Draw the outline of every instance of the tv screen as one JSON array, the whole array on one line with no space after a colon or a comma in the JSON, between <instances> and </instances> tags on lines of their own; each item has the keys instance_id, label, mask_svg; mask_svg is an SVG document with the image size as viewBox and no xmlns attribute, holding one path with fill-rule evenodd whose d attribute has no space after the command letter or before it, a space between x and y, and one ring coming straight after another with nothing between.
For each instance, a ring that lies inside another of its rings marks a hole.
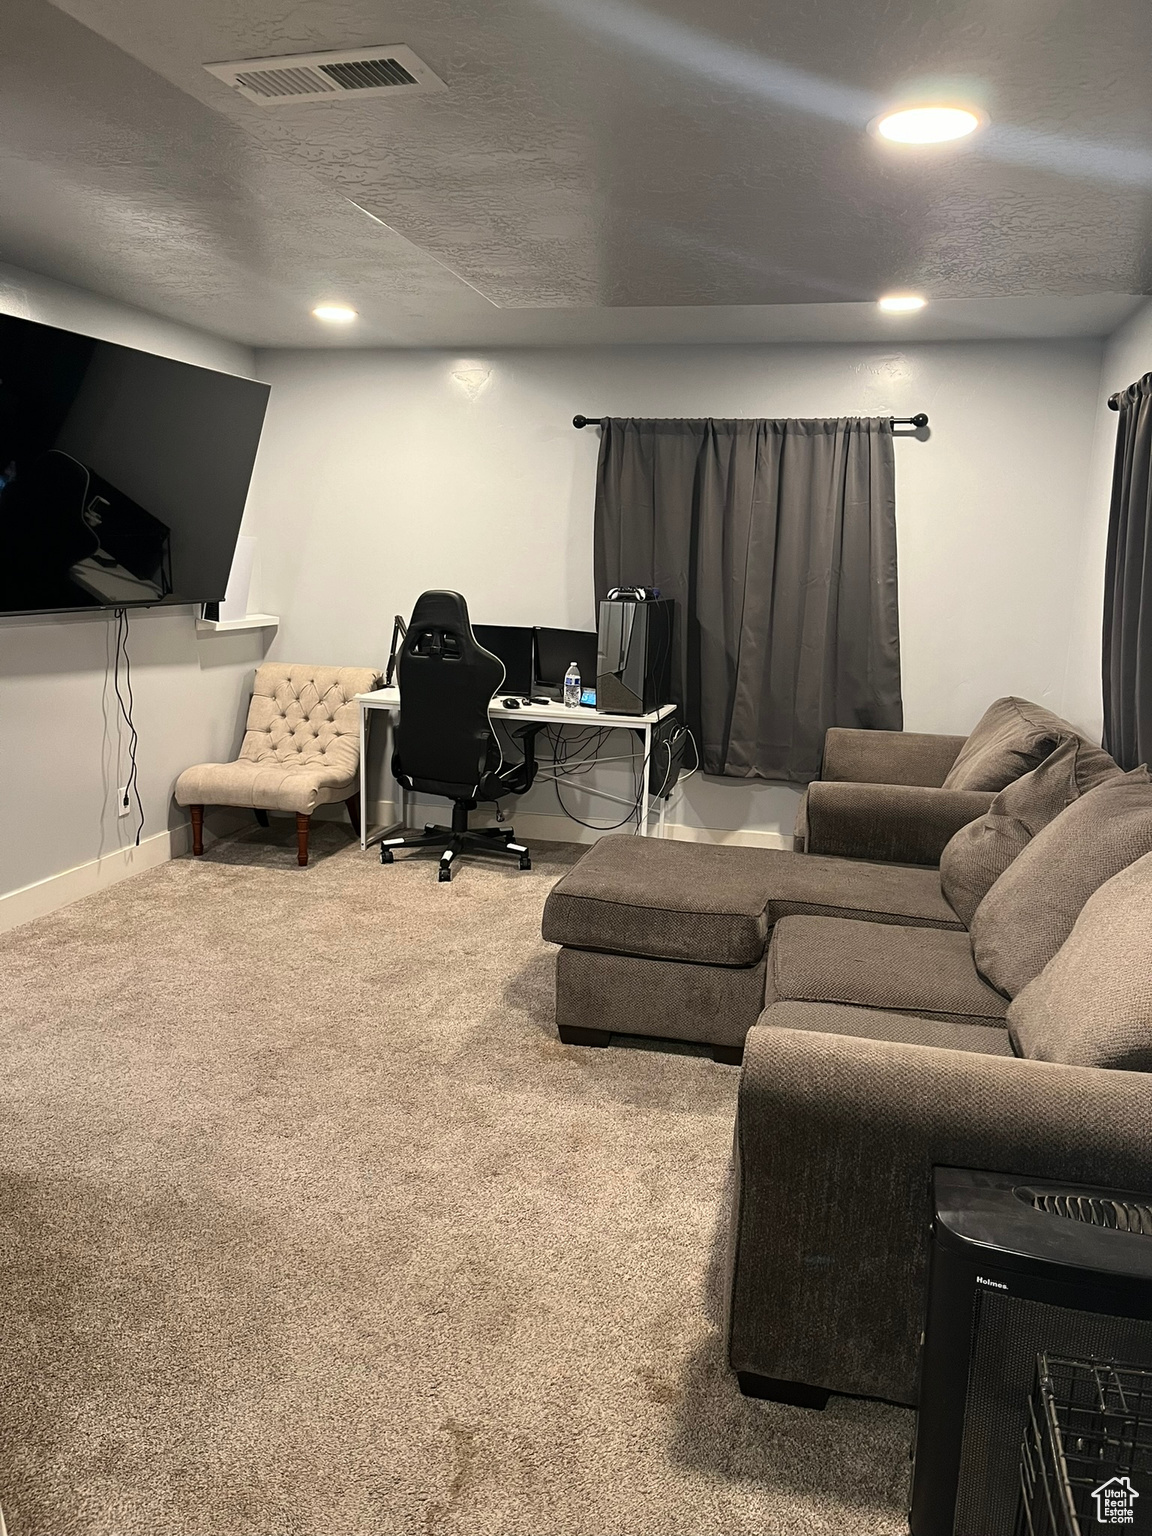
<instances>
[{"instance_id":1,"label":"tv screen","mask_svg":"<svg viewBox=\"0 0 1152 1536\"><path fill-rule=\"evenodd\" d=\"M0 316L0 614L220 601L224 596L269 394L269 386L14 317Z\"/></svg>"}]
</instances>

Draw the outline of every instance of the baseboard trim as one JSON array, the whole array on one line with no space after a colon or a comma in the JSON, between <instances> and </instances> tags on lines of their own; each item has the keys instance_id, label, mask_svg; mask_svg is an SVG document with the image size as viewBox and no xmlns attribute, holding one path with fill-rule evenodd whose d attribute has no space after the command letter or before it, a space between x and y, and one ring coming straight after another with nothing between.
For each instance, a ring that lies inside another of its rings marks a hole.
<instances>
[{"instance_id":1,"label":"baseboard trim","mask_svg":"<svg viewBox=\"0 0 1152 1536\"><path fill-rule=\"evenodd\" d=\"M734 846L752 846L790 851L794 849L795 840L793 836L772 831L756 829L718 829L671 823L666 823L665 835L671 839Z\"/></svg>"},{"instance_id":2,"label":"baseboard trim","mask_svg":"<svg viewBox=\"0 0 1152 1536\"><path fill-rule=\"evenodd\" d=\"M529 840L534 837L543 841L593 843L613 830L586 827L566 816L529 813L509 808L506 813L510 823L514 820L518 835ZM755 829L714 829L668 822L665 827L665 837L677 840L717 844L793 850L794 838L779 832ZM419 826L430 819L445 824L449 818L449 808L445 802L416 802L409 810L413 823ZM389 800L372 804L370 824L374 827L393 824L398 814L397 806ZM483 806L474 814L474 823L479 826L495 823L490 806ZM656 836L657 826L654 819L649 832ZM618 831L635 830L633 825Z\"/></svg>"},{"instance_id":3,"label":"baseboard trim","mask_svg":"<svg viewBox=\"0 0 1152 1536\"><path fill-rule=\"evenodd\" d=\"M772 831L750 829L716 829L666 822L664 832L667 839L704 843L762 847L791 850L794 839ZM517 811L514 817L518 835L530 841L534 837L541 840L592 844L610 833L610 829L587 828L566 816L530 814ZM649 827L649 836L659 836L658 826L654 818ZM635 831L634 823L619 832Z\"/></svg>"},{"instance_id":4,"label":"baseboard trim","mask_svg":"<svg viewBox=\"0 0 1152 1536\"><path fill-rule=\"evenodd\" d=\"M139 846L125 847L0 896L0 933L6 932L191 850L190 826L184 823L144 839ZM674 840L791 850L793 838L766 830L701 828L668 822L664 834ZM515 813L518 834L525 839L592 844L611 830L585 827L563 815ZM246 824L249 813L212 808L217 827L204 826L206 845ZM394 802L384 801L372 804L372 826L392 824L398 812ZM444 804L413 805L413 820L421 824L425 817L445 819ZM318 807L319 819L345 819L347 814L343 805ZM478 826L495 820L490 814L476 816Z\"/></svg>"},{"instance_id":5,"label":"baseboard trim","mask_svg":"<svg viewBox=\"0 0 1152 1536\"><path fill-rule=\"evenodd\" d=\"M185 823L144 838L138 846L130 845L0 896L0 933L6 932L128 878L191 851L191 828ZM205 825L205 841L208 845L235 828L218 818L216 830Z\"/></svg>"}]
</instances>

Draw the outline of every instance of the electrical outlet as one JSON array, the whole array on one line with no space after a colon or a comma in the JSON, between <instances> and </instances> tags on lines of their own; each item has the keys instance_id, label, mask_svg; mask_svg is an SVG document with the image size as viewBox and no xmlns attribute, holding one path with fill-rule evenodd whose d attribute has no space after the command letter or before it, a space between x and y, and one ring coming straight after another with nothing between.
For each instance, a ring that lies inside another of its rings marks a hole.
<instances>
[{"instance_id":1,"label":"electrical outlet","mask_svg":"<svg viewBox=\"0 0 1152 1536\"><path fill-rule=\"evenodd\" d=\"M129 794L129 790L127 786L123 786L118 789L117 794L116 807L118 816L123 817L128 815L131 808Z\"/></svg>"}]
</instances>

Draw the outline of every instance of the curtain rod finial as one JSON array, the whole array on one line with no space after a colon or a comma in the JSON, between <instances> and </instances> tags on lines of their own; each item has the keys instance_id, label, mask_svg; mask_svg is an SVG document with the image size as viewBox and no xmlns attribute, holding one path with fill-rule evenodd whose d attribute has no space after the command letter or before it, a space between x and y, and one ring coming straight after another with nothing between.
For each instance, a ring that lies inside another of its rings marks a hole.
<instances>
[{"instance_id":1,"label":"curtain rod finial","mask_svg":"<svg viewBox=\"0 0 1152 1536\"><path fill-rule=\"evenodd\" d=\"M573 416L573 426L578 429L584 428L588 423L588 418L580 414Z\"/></svg>"},{"instance_id":2,"label":"curtain rod finial","mask_svg":"<svg viewBox=\"0 0 1152 1536\"><path fill-rule=\"evenodd\" d=\"M911 423L915 428L920 429L927 426L929 419L927 413L918 413L911 418Z\"/></svg>"}]
</instances>

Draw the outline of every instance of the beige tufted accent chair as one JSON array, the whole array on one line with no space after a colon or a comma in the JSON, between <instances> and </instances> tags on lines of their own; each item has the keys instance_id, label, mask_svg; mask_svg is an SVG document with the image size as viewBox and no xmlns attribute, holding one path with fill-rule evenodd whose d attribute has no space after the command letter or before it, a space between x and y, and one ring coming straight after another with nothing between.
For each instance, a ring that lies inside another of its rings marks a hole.
<instances>
[{"instance_id":1,"label":"beige tufted accent chair","mask_svg":"<svg viewBox=\"0 0 1152 1536\"><path fill-rule=\"evenodd\" d=\"M355 696L379 686L379 674L372 669L306 666L268 663L257 669L241 752L235 762L201 764L184 770L175 784L176 803L190 808L194 855L203 853L202 829L205 804L251 807L263 826L270 810L296 812L298 864L307 865L310 818L317 805L345 801L355 830L359 831L359 719Z\"/></svg>"}]
</instances>

